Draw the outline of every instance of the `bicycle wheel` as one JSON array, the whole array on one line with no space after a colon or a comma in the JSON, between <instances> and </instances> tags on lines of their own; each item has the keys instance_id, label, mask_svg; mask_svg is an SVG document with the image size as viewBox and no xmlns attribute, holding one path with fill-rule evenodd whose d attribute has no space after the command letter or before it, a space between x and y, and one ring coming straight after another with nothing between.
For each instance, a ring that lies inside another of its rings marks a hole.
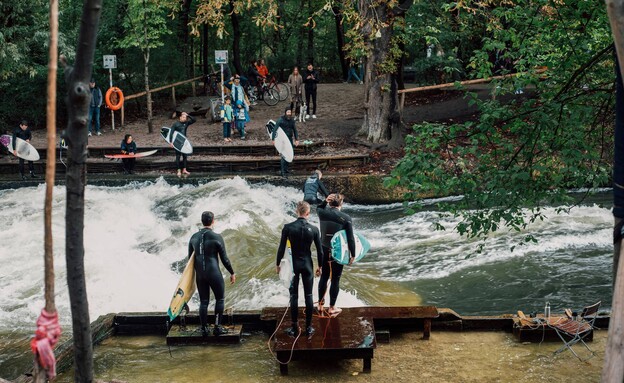
<instances>
[{"instance_id":1,"label":"bicycle wheel","mask_svg":"<svg viewBox=\"0 0 624 383\"><path fill-rule=\"evenodd\" d=\"M272 106L276 105L280 100L278 91L274 89L265 89L263 92L263 100L267 105Z\"/></svg>"},{"instance_id":2,"label":"bicycle wheel","mask_svg":"<svg viewBox=\"0 0 624 383\"><path fill-rule=\"evenodd\" d=\"M284 83L275 83L275 88L278 92L280 101L282 101L287 100L290 95L290 90L288 85Z\"/></svg>"}]
</instances>

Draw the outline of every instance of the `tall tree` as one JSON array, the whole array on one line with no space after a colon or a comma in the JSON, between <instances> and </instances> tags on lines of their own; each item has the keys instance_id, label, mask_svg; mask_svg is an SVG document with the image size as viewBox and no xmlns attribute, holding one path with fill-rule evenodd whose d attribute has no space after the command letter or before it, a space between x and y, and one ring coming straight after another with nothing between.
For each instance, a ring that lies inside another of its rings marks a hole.
<instances>
[{"instance_id":1,"label":"tall tree","mask_svg":"<svg viewBox=\"0 0 624 383\"><path fill-rule=\"evenodd\" d=\"M84 265L84 197L86 176L88 107L90 100L89 82L92 74L92 68L99 22L102 6L102 0L87 0L84 2L76 53L76 60L73 67L66 67L65 74L67 90L68 123L65 137L68 144L68 152L66 176L66 251L67 279L72 317L72 328L74 351L75 382L93 382L93 353Z\"/></svg>"},{"instance_id":2,"label":"tall tree","mask_svg":"<svg viewBox=\"0 0 624 383\"><path fill-rule=\"evenodd\" d=\"M347 79L350 63L346 58L345 51L345 36L343 20L342 9L339 5L334 4L332 7L332 11L334 15L334 19L336 26L337 46L337 50L340 62L342 73L343 79Z\"/></svg>"},{"instance_id":3,"label":"tall tree","mask_svg":"<svg viewBox=\"0 0 624 383\"><path fill-rule=\"evenodd\" d=\"M126 31L125 35L119 42L119 47L124 48L128 48L135 47L140 49L142 53L144 61L144 85L147 98L147 106L148 132L153 133L153 120L152 97L150 88L149 75L150 50L159 47L163 45L162 36L172 33L168 28L162 6L161 1L157 0L129 0L126 14L123 19L123 24Z\"/></svg>"}]
</instances>

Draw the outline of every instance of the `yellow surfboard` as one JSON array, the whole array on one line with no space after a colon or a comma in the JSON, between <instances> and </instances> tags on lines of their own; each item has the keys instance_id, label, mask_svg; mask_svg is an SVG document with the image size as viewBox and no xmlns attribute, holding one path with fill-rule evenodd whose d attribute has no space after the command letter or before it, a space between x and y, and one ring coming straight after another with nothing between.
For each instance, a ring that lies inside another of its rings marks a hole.
<instances>
[{"instance_id":1,"label":"yellow surfboard","mask_svg":"<svg viewBox=\"0 0 624 383\"><path fill-rule=\"evenodd\" d=\"M190 300L196 289L195 273L194 268L195 253L193 252L183 272L179 282L174 292L168 311L169 320L172 321L180 314L184 307Z\"/></svg>"}]
</instances>

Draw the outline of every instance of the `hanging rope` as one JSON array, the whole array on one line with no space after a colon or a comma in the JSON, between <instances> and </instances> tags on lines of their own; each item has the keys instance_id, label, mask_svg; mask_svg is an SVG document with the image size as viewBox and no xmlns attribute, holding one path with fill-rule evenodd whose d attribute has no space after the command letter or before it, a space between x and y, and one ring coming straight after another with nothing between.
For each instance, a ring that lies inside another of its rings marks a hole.
<instances>
[{"instance_id":1,"label":"hanging rope","mask_svg":"<svg viewBox=\"0 0 624 383\"><path fill-rule=\"evenodd\" d=\"M50 11L49 15L50 27L49 57L47 87L47 98L46 121L47 135L46 184L46 190L44 208L44 269L45 291L45 307L42 311L37 321L37 329L35 333L35 337L31 342L31 348L35 356L35 364L33 373L35 382L44 382L48 379L54 379L56 375L56 363L53 348L58 342L61 332L54 300L54 276L53 253L52 220L52 205L56 158L56 86L58 55L58 0L50 0Z\"/></svg>"}]
</instances>

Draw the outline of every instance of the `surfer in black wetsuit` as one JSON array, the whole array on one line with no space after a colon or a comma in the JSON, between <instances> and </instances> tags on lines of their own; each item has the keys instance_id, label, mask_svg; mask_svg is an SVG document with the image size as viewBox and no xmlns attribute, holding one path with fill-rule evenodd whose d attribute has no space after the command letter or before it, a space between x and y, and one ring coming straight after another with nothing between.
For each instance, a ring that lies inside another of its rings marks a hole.
<instances>
[{"instance_id":1,"label":"surfer in black wetsuit","mask_svg":"<svg viewBox=\"0 0 624 383\"><path fill-rule=\"evenodd\" d=\"M20 138L29 143L32 137L32 133L28 127L28 121L23 119L20 123L19 128L14 129L12 140L12 150L13 154L17 156L16 143L16 138ZM19 171L21 177L24 181L26 178L24 174L24 166L25 160L19 156ZM28 161L28 165L31 178L39 178L34 172L34 165L33 161Z\"/></svg>"},{"instance_id":2,"label":"surfer in black wetsuit","mask_svg":"<svg viewBox=\"0 0 624 383\"><path fill-rule=\"evenodd\" d=\"M293 137L294 139L294 146L298 146L299 143L298 138L298 133L295 125L295 121L292 117L292 113L291 109L287 107L283 116L280 117L275 124L272 134L272 140L274 145L278 130L280 126L290 141L291 145L293 145ZM281 177L287 177L287 173L291 173L288 167L288 163L282 155L280 164L281 166Z\"/></svg>"},{"instance_id":3,"label":"surfer in black wetsuit","mask_svg":"<svg viewBox=\"0 0 624 383\"><path fill-rule=\"evenodd\" d=\"M126 154L135 155L137 148L136 144L133 140L133 136L127 133L121 143L121 153ZM133 174L136 160L135 158L122 158L122 160L125 174Z\"/></svg>"},{"instance_id":4,"label":"surfer in black wetsuit","mask_svg":"<svg viewBox=\"0 0 624 383\"><path fill-rule=\"evenodd\" d=\"M333 262L331 255L331 240L334 234L341 230L345 230L350 254L350 260L349 265L353 263L355 256L355 244L352 221L350 216L340 211L341 209L344 196L340 194L330 194L322 204L318 206L317 211L319 218L324 258L322 263L321 272L321 277L318 285L319 295L319 312L323 313L324 297L326 292L328 279L329 280L331 276L330 299L330 307L328 313L331 315L338 315L342 310L335 305L339 291L339 285L340 279L343 269L343 265Z\"/></svg>"},{"instance_id":5,"label":"surfer in black wetsuit","mask_svg":"<svg viewBox=\"0 0 624 383\"><path fill-rule=\"evenodd\" d=\"M317 250L317 261L319 266L323 257L323 252L318 228L307 222L310 212L310 205L306 202L302 201L297 204L296 210L298 217L296 221L285 225L282 231L281 238L277 254L277 272L279 275L280 269L280 264L285 252L287 241L289 239L291 246L294 276L289 287L290 295L290 302L292 325L286 332L291 336L295 336L299 334L298 319L298 289L300 275L303 282L306 308L306 334L310 335L315 331L311 325L313 309L313 298L312 294L314 273L311 252L311 246L313 242ZM317 275L320 271L320 266L317 269Z\"/></svg>"},{"instance_id":6,"label":"surfer in black wetsuit","mask_svg":"<svg viewBox=\"0 0 624 383\"><path fill-rule=\"evenodd\" d=\"M327 190L321 180L322 176L322 172L317 169L312 174L306 181L303 187L304 195L304 201L308 202L311 205L318 205L324 201L318 198L318 191L326 198L329 194Z\"/></svg>"},{"instance_id":7,"label":"surfer in black wetsuit","mask_svg":"<svg viewBox=\"0 0 624 383\"><path fill-rule=\"evenodd\" d=\"M195 256L194 269L196 273L196 283L200 298L199 314L202 332L204 336L208 336L207 321L207 310L210 298L210 290L212 290L215 296L215 325L213 331L213 335L221 335L227 333L226 329L221 326L224 309L224 295L225 291L224 281L219 266L219 258L230 274L230 280L231 284L235 283L236 276L226 253L225 245L222 236L213 232L214 216L213 212L205 211L202 215L201 219L204 226L201 230L194 234L189 241L188 258L195 252Z\"/></svg>"},{"instance_id":8,"label":"surfer in black wetsuit","mask_svg":"<svg viewBox=\"0 0 624 383\"><path fill-rule=\"evenodd\" d=\"M182 112L179 117L179 121L177 121L171 126L168 138L168 140L171 140L175 131L178 131L186 137L187 131L188 126L196 122L196 120L185 112ZM187 175L191 173L186 170L187 164L187 154L182 153L176 149L176 159L177 175L180 176L183 174ZM180 157L182 157L182 164L180 161ZM173 148L173 143L169 145Z\"/></svg>"}]
</instances>

